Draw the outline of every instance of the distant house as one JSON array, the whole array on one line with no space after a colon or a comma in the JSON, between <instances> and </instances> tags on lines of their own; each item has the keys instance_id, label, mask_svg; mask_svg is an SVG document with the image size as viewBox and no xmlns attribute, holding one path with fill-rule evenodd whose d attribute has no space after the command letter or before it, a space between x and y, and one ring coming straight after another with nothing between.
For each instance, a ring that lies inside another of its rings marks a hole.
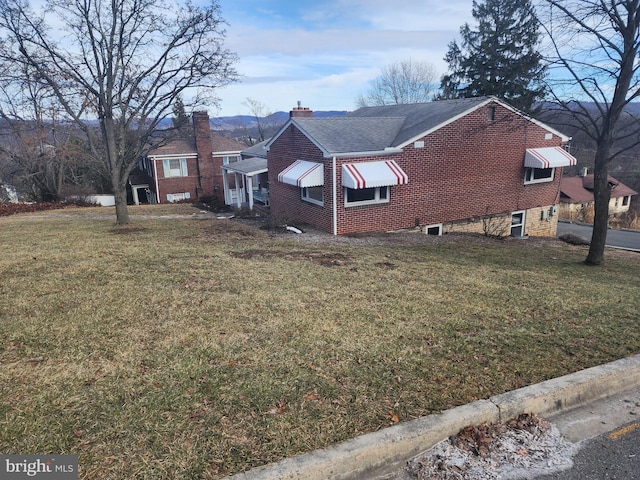
<instances>
[{"instance_id":1,"label":"distant house","mask_svg":"<svg viewBox=\"0 0 640 480\"><path fill-rule=\"evenodd\" d=\"M560 187L560 207L559 212L560 218L576 221L584 221L591 220L593 216L594 200L593 190L594 184L594 174L588 174L585 168L581 175L576 177L564 177L561 182ZM611 198L609 204L609 212L610 216L618 215L629 210L632 196L638 193L617 180L613 177L609 176L608 181L611 186Z\"/></svg>"},{"instance_id":2,"label":"distant house","mask_svg":"<svg viewBox=\"0 0 640 480\"><path fill-rule=\"evenodd\" d=\"M267 152L265 147L268 141L263 141L241 151L241 156L235 161L222 165L223 177L225 204L239 208L245 206L252 210L256 203L265 206L269 206L268 179Z\"/></svg>"},{"instance_id":3,"label":"distant house","mask_svg":"<svg viewBox=\"0 0 640 480\"><path fill-rule=\"evenodd\" d=\"M526 235L555 236L557 224L556 207L563 167L576 164L576 159L562 147L570 138L522 113L495 97L484 97L417 104L361 108L344 117L314 118L309 108L293 108L288 121L266 145L267 152L270 208L273 215L288 221L310 224L336 235L418 228L429 234L452 232L480 232L521 237Z\"/></svg>"},{"instance_id":4,"label":"distant house","mask_svg":"<svg viewBox=\"0 0 640 480\"><path fill-rule=\"evenodd\" d=\"M129 178L134 203L164 203L196 198L213 197L224 202L223 170L222 166L238 160L244 145L232 139L211 132L208 112L194 112L192 118L192 129L187 129L166 144L151 151L140 162L138 171Z\"/></svg>"}]
</instances>

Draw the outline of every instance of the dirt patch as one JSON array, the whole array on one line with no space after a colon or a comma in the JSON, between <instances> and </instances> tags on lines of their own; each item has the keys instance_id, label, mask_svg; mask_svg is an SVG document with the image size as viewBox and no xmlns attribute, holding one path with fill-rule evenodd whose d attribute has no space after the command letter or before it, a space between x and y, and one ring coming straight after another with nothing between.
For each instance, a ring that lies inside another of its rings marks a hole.
<instances>
[{"instance_id":1,"label":"dirt patch","mask_svg":"<svg viewBox=\"0 0 640 480\"><path fill-rule=\"evenodd\" d=\"M213 222L209 223L203 229L204 234L213 238L219 236L242 238L265 238L267 235L260 230L250 225L241 223L235 221L223 219L218 219Z\"/></svg>"},{"instance_id":2,"label":"dirt patch","mask_svg":"<svg viewBox=\"0 0 640 480\"><path fill-rule=\"evenodd\" d=\"M500 238L471 233L451 233L440 236L428 235L416 229L405 230L390 232L378 232L353 234L336 236L306 224L295 224L296 228L303 232L298 234L286 229L286 227L276 223L269 217L251 217L247 218L235 218L231 221L250 226L261 231L268 231L270 237L281 238L307 244L317 244L338 245L342 244L357 245L388 245L413 246L427 244L444 244L462 241L475 243L504 244L515 242L522 242L522 240L509 237ZM530 246L545 246L563 244L555 238L531 237L526 240L526 244Z\"/></svg>"},{"instance_id":3,"label":"dirt patch","mask_svg":"<svg viewBox=\"0 0 640 480\"><path fill-rule=\"evenodd\" d=\"M131 226L123 226L121 227L116 227L109 230L109 233L119 235L127 235L131 234L145 232L149 230L143 227Z\"/></svg>"},{"instance_id":4,"label":"dirt patch","mask_svg":"<svg viewBox=\"0 0 640 480\"><path fill-rule=\"evenodd\" d=\"M279 251L259 249L252 249L239 252L230 252L230 255L235 258L246 259L260 258L265 259L277 258L294 261L301 260L306 260L316 264L329 267L338 266L343 266L349 264L349 257L340 253L327 253L303 251Z\"/></svg>"},{"instance_id":5,"label":"dirt patch","mask_svg":"<svg viewBox=\"0 0 640 480\"><path fill-rule=\"evenodd\" d=\"M390 270L394 270L398 268L398 265L392 263L387 261L383 262L379 262L375 264L375 265L384 269Z\"/></svg>"}]
</instances>

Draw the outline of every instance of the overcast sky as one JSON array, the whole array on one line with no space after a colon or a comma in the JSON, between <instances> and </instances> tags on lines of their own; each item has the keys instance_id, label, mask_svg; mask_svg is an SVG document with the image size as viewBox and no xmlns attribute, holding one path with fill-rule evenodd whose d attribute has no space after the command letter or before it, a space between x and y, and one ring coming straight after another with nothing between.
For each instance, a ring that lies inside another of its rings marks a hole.
<instances>
[{"instance_id":1,"label":"overcast sky","mask_svg":"<svg viewBox=\"0 0 640 480\"><path fill-rule=\"evenodd\" d=\"M445 55L449 41L459 38L459 29L466 21L473 25L472 0L220 0L223 18L228 21L226 47L238 54L240 61L235 67L243 77L240 82L220 90L221 106L218 112L210 111L211 116L250 114L248 107L243 104L248 96L262 103L270 111L289 111L298 101L313 110L354 110L356 97L367 90L370 81L378 75L382 67L396 61L410 59L432 63L440 77L446 70Z\"/></svg>"}]
</instances>

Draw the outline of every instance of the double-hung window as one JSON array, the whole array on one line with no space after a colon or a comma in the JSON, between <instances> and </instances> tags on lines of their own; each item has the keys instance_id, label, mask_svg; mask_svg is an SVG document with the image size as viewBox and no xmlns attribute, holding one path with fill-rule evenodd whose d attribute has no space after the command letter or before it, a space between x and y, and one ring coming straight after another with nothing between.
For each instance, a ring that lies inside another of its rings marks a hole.
<instances>
[{"instance_id":1,"label":"double-hung window","mask_svg":"<svg viewBox=\"0 0 640 480\"><path fill-rule=\"evenodd\" d=\"M176 177L184 177L188 176L187 163L187 159L164 159L163 162L164 178Z\"/></svg>"}]
</instances>

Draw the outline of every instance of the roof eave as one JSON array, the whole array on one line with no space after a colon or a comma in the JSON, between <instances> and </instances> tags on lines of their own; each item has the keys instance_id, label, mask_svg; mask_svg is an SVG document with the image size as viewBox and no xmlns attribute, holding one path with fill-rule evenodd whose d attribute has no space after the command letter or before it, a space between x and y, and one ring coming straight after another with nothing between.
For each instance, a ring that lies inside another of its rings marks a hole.
<instances>
[{"instance_id":1,"label":"roof eave","mask_svg":"<svg viewBox=\"0 0 640 480\"><path fill-rule=\"evenodd\" d=\"M195 157L198 155L197 152L192 152L190 153L168 154L160 154L148 155L148 158L153 159L151 160L162 159L180 158L191 157Z\"/></svg>"},{"instance_id":2,"label":"roof eave","mask_svg":"<svg viewBox=\"0 0 640 480\"><path fill-rule=\"evenodd\" d=\"M228 150L226 151L216 151L212 152L212 155L215 156L222 156L236 154L240 154L242 150Z\"/></svg>"},{"instance_id":3,"label":"roof eave","mask_svg":"<svg viewBox=\"0 0 640 480\"><path fill-rule=\"evenodd\" d=\"M332 156L325 147L324 147L308 132L297 122L296 123L295 118L290 118L276 133L269 142L265 145L265 149L269 152L270 147L280 135L286 131L289 126L293 125L315 145L322 153L325 158L329 158Z\"/></svg>"},{"instance_id":4,"label":"roof eave","mask_svg":"<svg viewBox=\"0 0 640 480\"><path fill-rule=\"evenodd\" d=\"M496 103L518 115L528 120L555 135L559 136L564 144L572 138L565 135L543 123L509 105L498 98L490 95L486 100L455 116L411 138L397 146L399 148L403 148L428 135L448 125L473 112L483 107L492 102Z\"/></svg>"},{"instance_id":5,"label":"roof eave","mask_svg":"<svg viewBox=\"0 0 640 480\"><path fill-rule=\"evenodd\" d=\"M373 151L349 152L334 152L324 156L327 158L350 158L372 156L377 156L390 155L402 153L402 148L394 147L387 147L383 150Z\"/></svg>"}]
</instances>

